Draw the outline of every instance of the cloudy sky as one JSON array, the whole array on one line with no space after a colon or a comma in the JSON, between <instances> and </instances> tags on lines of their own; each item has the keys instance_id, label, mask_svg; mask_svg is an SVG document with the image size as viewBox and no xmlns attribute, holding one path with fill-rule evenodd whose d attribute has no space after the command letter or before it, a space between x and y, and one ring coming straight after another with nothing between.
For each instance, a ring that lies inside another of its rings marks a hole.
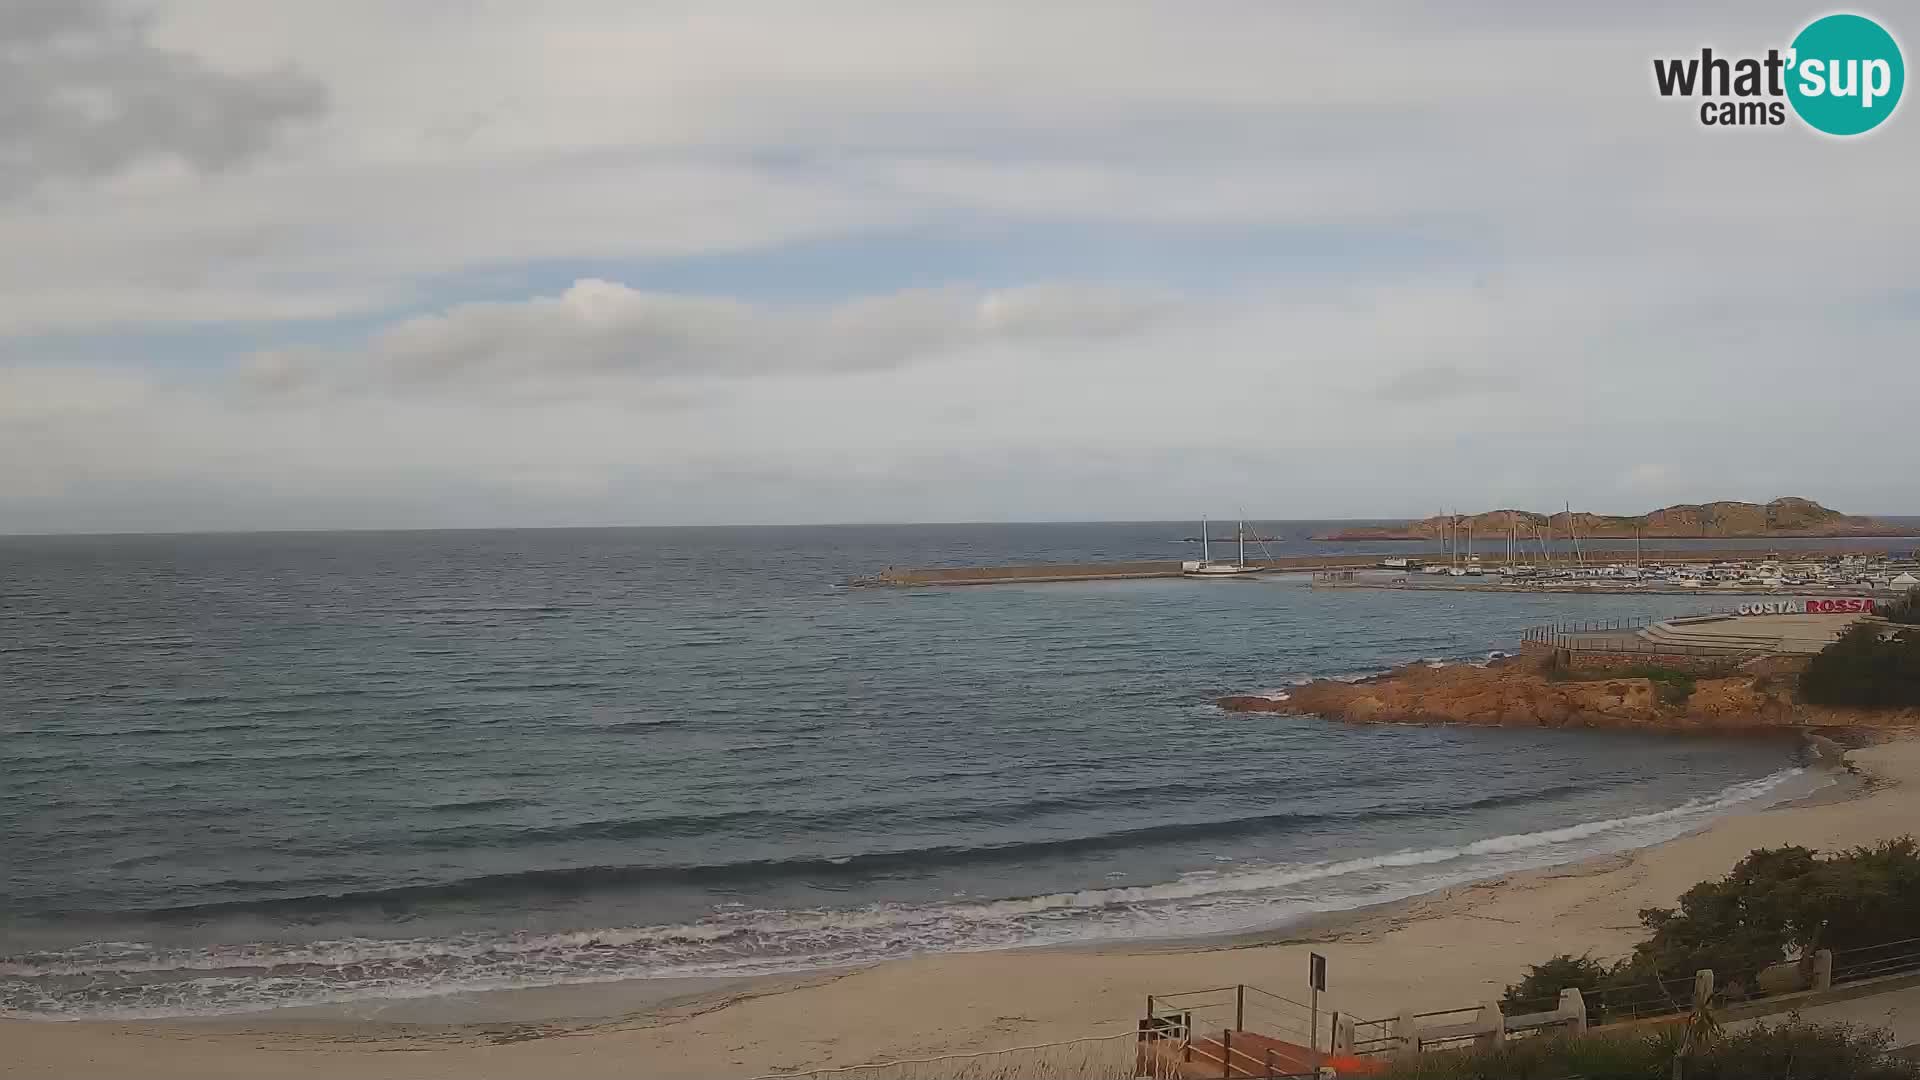
<instances>
[{"instance_id":1,"label":"cloudy sky","mask_svg":"<svg viewBox=\"0 0 1920 1080\"><path fill-rule=\"evenodd\" d=\"M1624 511L1677 501L1805 495L1857 513L1920 513L1920 268L1916 104L1864 139L1829 140L1802 128L1703 129L1692 105L1654 94L1650 58L1782 46L1817 10L1800 5L1533 4L1059 3L365 0L0 1L0 532L273 528L1130 518L1396 516L1510 505Z\"/></svg>"}]
</instances>

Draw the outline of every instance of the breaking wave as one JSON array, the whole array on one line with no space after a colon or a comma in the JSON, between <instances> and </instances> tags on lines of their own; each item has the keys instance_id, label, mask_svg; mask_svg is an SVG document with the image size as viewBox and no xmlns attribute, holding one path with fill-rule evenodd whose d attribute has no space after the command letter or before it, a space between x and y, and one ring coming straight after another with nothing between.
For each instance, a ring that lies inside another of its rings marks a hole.
<instances>
[{"instance_id":1,"label":"breaking wave","mask_svg":"<svg viewBox=\"0 0 1920 1080\"><path fill-rule=\"evenodd\" d=\"M118 1018L222 1014L288 1006L643 978L755 975L853 965L933 951L966 951L1143 937L1172 937L1273 928L1305 915L1400 899L1474 879L1657 843L1692 830L1730 809L1770 804L1809 791L1825 778L1793 767L1667 808L1445 846L1305 864L1239 864L1150 884L1089 889L1002 900L873 905L847 910L722 910L692 923L541 933L500 933L168 948L138 941L113 941L0 957L0 1016L37 1019ZM849 874L895 864L1070 851L1077 845L1123 845L1287 826L1301 815L1269 815L993 848L879 853L848 858L656 869L601 867L507 875L401 889L200 906L196 918L247 917L367 903L415 902L492 890L644 880L644 875ZM1578 788L1566 785L1417 812L1435 814L1567 794Z\"/></svg>"}]
</instances>

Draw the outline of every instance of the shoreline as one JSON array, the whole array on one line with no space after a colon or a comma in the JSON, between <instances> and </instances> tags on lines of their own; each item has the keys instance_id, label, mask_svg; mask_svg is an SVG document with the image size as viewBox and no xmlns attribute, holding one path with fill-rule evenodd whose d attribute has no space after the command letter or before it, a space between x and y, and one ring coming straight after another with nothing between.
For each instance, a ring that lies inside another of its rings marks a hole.
<instances>
[{"instance_id":1,"label":"shoreline","mask_svg":"<svg viewBox=\"0 0 1920 1080\"><path fill-rule=\"evenodd\" d=\"M1286 992L1302 981L1308 949L1328 955L1333 970L1328 1006L1373 1015L1467 1004L1495 996L1530 964L1560 952L1621 956L1639 936L1638 908L1669 905L1694 882L1723 873L1752 847L1797 843L1828 850L1901 835L1920 821L1920 740L1905 730L1873 732L1878 741L1852 751L1813 742L1816 758L1844 753L1836 783L1789 802L1727 814L1679 837L1641 848L1487 878L1373 906L1316 915L1274 930L1189 938L933 954L855 968L677 986L640 1003L633 987L589 984L487 993L576 999L572 1019L492 1019L462 1023L384 1018L290 1017L284 1011L194 1020L118 1021L0 1021L0 1035L14 1051L0 1076L140 1075L146 1077L509 1077L746 1076L778 1069L819 1068L987 1049L1131 1030L1145 995L1242 982Z\"/></svg>"}]
</instances>

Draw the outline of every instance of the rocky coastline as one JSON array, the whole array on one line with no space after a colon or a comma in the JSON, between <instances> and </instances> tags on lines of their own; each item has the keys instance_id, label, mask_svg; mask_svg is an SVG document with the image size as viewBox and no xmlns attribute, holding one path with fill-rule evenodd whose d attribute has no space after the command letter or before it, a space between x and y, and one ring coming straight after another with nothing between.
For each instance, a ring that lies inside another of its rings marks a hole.
<instances>
[{"instance_id":1,"label":"rocky coastline","mask_svg":"<svg viewBox=\"0 0 1920 1080\"><path fill-rule=\"evenodd\" d=\"M1634 729L1705 733L1776 730L1905 728L1920 725L1920 709L1872 711L1812 707L1795 699L1792 665L1773 665L1716 676L1694 676L1652 668L1648 674L1568 672L1554 667L1548 654L1525 654L1476 664L1434 666L1423 661L1358 681L1318 680L1277 693L1227 695L1215 704L1229 711L1311 715L1353 723L1438 724L1501 727L1554 727Z\"/></svg>"}]
</instances>

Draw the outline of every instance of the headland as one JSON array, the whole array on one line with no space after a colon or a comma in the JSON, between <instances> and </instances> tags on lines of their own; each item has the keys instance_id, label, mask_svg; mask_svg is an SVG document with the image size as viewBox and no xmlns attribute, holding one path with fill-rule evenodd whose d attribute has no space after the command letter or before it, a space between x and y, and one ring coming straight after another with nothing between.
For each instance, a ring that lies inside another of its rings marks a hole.
<instances>
[{"instance_id":1,"label":"headland","mask_svg":"<svg viewBox=\"0 0 1920 1080\"><path fill-rule=\"evenodd\" d=\"M1778 657L1759 662L1740 652L1727 657L1748 662L1732 669L1703 654L1656 650L1602 649L1588 667L1557 666L1554 650L1543 646L1481 665L1406 665L1379 676L1354 681L1318 680L1272 695L1224 695L1216 704L1229 711L1311 715L1353 723L1449 724L1500 727L1570 727L1720 733L1815 729L1860 730L1898 729L1920 725L1920 710L1870 711L1812 707L1795 699L1792 676L1804 658Z\"/></svg>"},{"instance_id":2,"label":"headland","mask_svg":"<svg viewBox=\"0 0 1920 1080\"><path fill-rule=\"evenodd\" d=\"M1516 536L1529 545L1539 539L1680 539L1897 537L1911 534L1912 529L1861 516L1844 514L1805 498L1782 497L1763 504L1724 500L1698 504L1677 504L1632 517L1565 511L1545 515L1511 508L1468 515L1444 514L1398 524L1344 528L1319 534L1312 539L1331 541L1387 540L1432 541L1469 533L1492 539Z\"/></svg>"}]
</instances>

